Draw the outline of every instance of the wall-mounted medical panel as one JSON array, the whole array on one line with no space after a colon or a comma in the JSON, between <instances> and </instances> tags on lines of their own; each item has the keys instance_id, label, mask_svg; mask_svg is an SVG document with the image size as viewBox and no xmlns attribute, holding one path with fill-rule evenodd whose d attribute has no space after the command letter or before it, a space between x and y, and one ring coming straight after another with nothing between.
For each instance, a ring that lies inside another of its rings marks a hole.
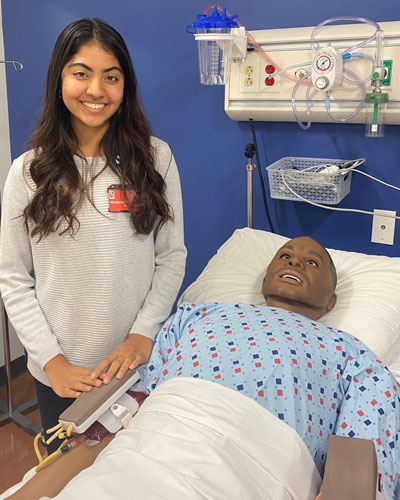
<instances>
[{"instance_id":1,"label":"wall-mounted medical panel","mask_svg":"<svg viewBox=\"0 0 400 500\"><path fill-rule=\"evenodd\" d=\"M249 45L246 58L242 60L233 60L230 66L229 80L225 87L225 110L229 117L235 120L247 120L251 118L258 121L296 121L292 107L293 89L297 83L280 74L275 78L268 77L276 72L276 68ZM314 55L311 49L311 38L313 27L251 31L250 33L277 67L285 68L304 63L286 71L290 76L300 78L311 70L311 65ZM387 81L382 85L382 90L390 95L386 110L386 124L400 124L400 21L378 23L385 34L381 60L385 61ZM370 38L375 30L370 24L359 24L324 25L318 32L316 38L316 48L329 45L342 53L348 49ZM359 105L362 98L362 90L360 86L344 82L340 87L330 92L330 113L338 120L349 117ZM309 98L312 122L332 122L326 110L326 92L319 90L313 86L310 91ZM367 58L355 57L343 63L343 67L356 74L360 81L367 79L372 72L373 62ZM295 104L300 119L306 121L306 85L300 85L295 95ZM355 51L375 58L377 42L373 41ZM350 122L362 124L365 120L365 112L363 108ZM370 92L372 88L369 79L365 86L366 92Z\"/></svg>"}]
</instances>

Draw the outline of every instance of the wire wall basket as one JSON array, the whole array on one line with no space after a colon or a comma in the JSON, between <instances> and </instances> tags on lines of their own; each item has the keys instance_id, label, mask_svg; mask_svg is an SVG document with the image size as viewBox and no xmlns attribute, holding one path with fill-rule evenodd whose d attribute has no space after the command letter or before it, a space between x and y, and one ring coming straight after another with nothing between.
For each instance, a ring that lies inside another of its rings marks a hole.
<instances>
[{"instance_id":1,"label":"wire wall basket","mask_svg":"<svg viewBox=\"0 0 400 500\"><path fill-rule=\"evenodd\" d=\"M342 166L349 162L349 160L337 159L290 157L284 157L270 165L266 169L268 174L271 198L296 201L309 201L331 205L339 204L350 191L351 177L352 173L351 170L338 170L334 173L330 173L329 166Z\"/></svg>"}]
</instances>

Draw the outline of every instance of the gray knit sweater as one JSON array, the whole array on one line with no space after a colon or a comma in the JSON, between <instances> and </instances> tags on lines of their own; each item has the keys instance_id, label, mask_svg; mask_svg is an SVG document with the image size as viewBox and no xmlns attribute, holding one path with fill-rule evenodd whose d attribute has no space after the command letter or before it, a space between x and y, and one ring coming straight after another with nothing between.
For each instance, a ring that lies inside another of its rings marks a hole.
<instances>
[{"instance_id":1,"label":"gray knit sweater","mask_svg":"<svg viewBox=\"0 0 400 500\"><path fill-rule=\"evenodd\" d=\"M89 367L94 367L131 333L137 333L153 339L162 323L169 314L183 279L186 255L183 237L183 223L180 181L176 165L169 146L161 140L152 138L155 149L156 168L165 179L167 200L173 211L174 220L148 235L137 235L131 226L129 212L108 212L107 187L118 182L116 175L107 167L94 182L92 195L96 209L86 198L77 215L81 226L76 235L52 233L38 243L38 237L31 238L26 232L21 215L35 189L28 167L32 152L25 153L13 162L5 186L3 200L0 247L0 289L10 319L21 341L28 353L28 368L35 378L46 385L50 385L42 367L51 359L61 353L73 364ZM90 177L101 171L105 164L105 158L88 159ZM87 176L88 165L76 156L76 164L82 175Z\"/></svg>"}]
</instances>

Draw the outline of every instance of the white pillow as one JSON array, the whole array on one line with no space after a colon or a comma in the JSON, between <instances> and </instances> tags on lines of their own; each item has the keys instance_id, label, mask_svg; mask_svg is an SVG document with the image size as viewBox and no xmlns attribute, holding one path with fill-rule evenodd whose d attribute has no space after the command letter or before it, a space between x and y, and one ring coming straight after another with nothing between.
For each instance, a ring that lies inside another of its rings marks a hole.
<instances>
[{"instance_id":1,"label":"white pillow","mask_svg":"<svg viewBox=\"0 0 400 500\"><path fill-rule=\"evenodd\" d=\"M336 266L338 278L337 289L337 303L333 310L320 319L322 323L350 333L366 343L400 380L400 258L370 255L360 253L328 249ZM262 281L270 260L276 252L289 238L259 230L245 228L236 230L211 259L197 280L189 286L179 299L179 303L184 301L205 303L210 302L241 302L259 305L265 304L265 300L261 292Z\"/></svg>"}]
</instances>

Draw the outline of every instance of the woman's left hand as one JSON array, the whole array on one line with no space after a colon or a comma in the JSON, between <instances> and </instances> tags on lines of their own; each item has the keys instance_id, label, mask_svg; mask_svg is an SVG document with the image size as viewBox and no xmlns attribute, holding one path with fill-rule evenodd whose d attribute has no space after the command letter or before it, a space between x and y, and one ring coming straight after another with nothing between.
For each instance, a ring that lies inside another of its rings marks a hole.
<instances>
[{"instance_id":1,"label":"woman's left hand","mask_svg":"<svg viewBox=\"0 0 400 500\"><path fill-rule=\"evenodd\" d=\"M115 374L117 374L117 378L122 378L128 369L132 370L141 364L147 362L150 356L153 344L152 339L138 334L130 334L128 338L123 342L110 354L100 362L91 375L91 379L101 378L106 385L111 381ZM109 367L107 372L104 371Z\"/></svg>"}]
</instances>

